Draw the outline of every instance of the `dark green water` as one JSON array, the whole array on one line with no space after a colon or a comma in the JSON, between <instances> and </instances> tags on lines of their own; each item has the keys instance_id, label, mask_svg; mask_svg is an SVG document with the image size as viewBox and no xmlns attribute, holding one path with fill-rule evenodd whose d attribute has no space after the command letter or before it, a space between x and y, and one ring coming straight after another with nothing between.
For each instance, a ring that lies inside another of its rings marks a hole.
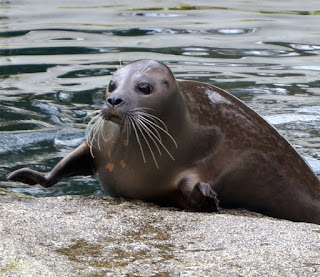
<instances>
[{"instance_id":1,"label":"dark green water","mask_svg":"<svg viewBox=\"0 0 320 277\"><path fill-rule=\"evenodd\" d=\"M85 118L88 113L97 109L104 99L105 88L111 75L121 63L143 58L157 59L169 65L178 78L196 80L211 83L229 91L244 101L280 130L298 150L320 177L320 2L314 1L278 1L199 1L196 7L192 1L116 1L84 1L0 1L0 187L10 188L13 192L23 192L38 196L69 194L102 194L98 181L93 178L76 178L65 180L51 188L29 187L16 183L6 181L6 174L20 167L27 166L40 171L47 171L69 152L84 140Z\"/></svg>"}]
</instances>

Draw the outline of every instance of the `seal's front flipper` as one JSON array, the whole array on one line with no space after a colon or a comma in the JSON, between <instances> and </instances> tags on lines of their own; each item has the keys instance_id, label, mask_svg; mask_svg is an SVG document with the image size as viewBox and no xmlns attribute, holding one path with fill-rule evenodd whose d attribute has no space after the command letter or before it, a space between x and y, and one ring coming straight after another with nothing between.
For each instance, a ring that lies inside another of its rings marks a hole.
<instances>
[{"instance_id":1,"label":"seal's front flipper","mask_svg":"<svg viewBox=\"0 0 320 277\"><path fill-rule=\"evenodd\" d=\"M11 173L7 176L7 179L13 181L17 181L31 185L39 184L44 187L48 187L52 186L56 183L62 178L75 176L78 175L93 175L95 172L93 161L93 159L90 153L90 150L86 142L85 142L77 148L64 158L48 173L41 173L27 168L23 168L15 171Z\"/></svg>"},{"instance_id":2,"label":"seal's front flipper","mask_svg":"<svg viewBox=\"0 0 320 277\"><path fill-rule=\"evenodd\" d=\"M219 201L216 194L209 184L202 182L198 182L194 187L190 195L191 200L193 203L195 210L199 211L210 212L216 212L220 210L221 209L219 206Z\"/></svg>"},{"instance_id":3,"label":"seal's front flipper","mask_svg":"<svg viewBox=\"0 0 320 277\"><path fill-rule=\"evenodd\" d=\"M7 179L11 181L16 181L24 183L30 185L34 185L39 184L45 187L49 187L48 182L46 176L48 174L41 173L27 168L23 168L10 173L7 177Z\"/></svg>"}]
</instances>

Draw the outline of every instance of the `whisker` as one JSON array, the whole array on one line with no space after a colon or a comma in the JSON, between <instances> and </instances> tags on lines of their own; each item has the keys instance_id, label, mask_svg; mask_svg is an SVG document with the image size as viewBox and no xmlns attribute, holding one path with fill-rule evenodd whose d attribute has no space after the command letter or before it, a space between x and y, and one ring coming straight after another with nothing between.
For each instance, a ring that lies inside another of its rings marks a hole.
<instances>
[{"instance_id":1,"label":"whisker","mask_svg":"<svg viewBox=\"0 0 320 277\"><path fill-rule=\"evenodd\" d=\"M120 56L119 59L119 65L117 65L117 69L118 71L121 67L122 69L122 61Z\"/></svg>"},{"instance_id":2,"label":"whisker","mask_svg":"<svg viewBox=\"0 0 320 277\"><path fill-rule=\"evenodd\" d=\"M147 124L150 124L162 131L172 140L176 147L177 149L178 147L178 146L175 140L170 134L169 132L158 125L152 121L148 119L143 116L140 116L142 117L138 117L142 120ZM161 141L160 139L159 141Z\"/></svg>"},{"instance_id":3,"label":"whisker","mask_svg":"<svg viewBox=\"0 0 320 277\"><path fill-rule=\"evenodd\" d=\"M127 138L127 144L129 144L129 137L131 133L131 127L130 122L128 118L128 116L127 114L124 118L125 122L125 126Z\"/></svg>"},{"instance_id":4,"label":"whisker","mask_svg":"<svg viewBox=\"0 0 320 277\"><path fill-rule=\"evenodd\" d=\"M144 68L139 72L141 75L145 73L147 71L148 67L152 61L151 59L145 66L146 67L142 67Z\"/></svg>"},{"instance_id":5,"label":"whisker","mask_svg":"<svg viewBox=\"0 0 320 277\"><path fill-rule=\"evenodd\" d=\"M131 117L129 117L130 122L132 127L134 130L137 140L137 141L139 145L140 149L143 159L144 163L146 163L146 161L142 146L140 141L139 136L137 132L137 130L135 126L135 123Z\"/></svg>"},{"instance_id":6,"label":"whisker","mask_svg":"<svg viewBox=\"0 0 320 277\"><path fill-rule=\"evenodd\" d=\"M142 121L141 119L137 118L136 117L136 121L141 125L144 130L148 135L155 145L158 151L160 156L162 155L162 153L158 144L157 141L155 141L153 137L157 137L157 135L154 134L147 125L147 124ZM159 139L161 142L161 137L158 137L158 141ZM152 128L154 128L153 126Z\"/></svg>"},{"instance_id":7,"label":"whisker","mask_svg":"<svg viewBox=\"0 0 320 277\"><path fill-rule=\"evenodd\" d=\"M88 122L91 122L93 118L94 118L98 115L95 115L100 113L100 110L95 110L97 111L90 112L89 111L85 117L84 116L83 122L86 122L87 118L88 118L94 115L94 117Z\"/></svg>"},{"instance_id":8,"label":"whisker","mask_svg":"<svg viewBox=\"0 0 320 277\"><path fill-rule=\"evenodd\" d=\"M101 134L102 128L101 128L103 124L104 120L103 121L102 117L97 128L98 129L97 136L98 137L97 140L98 145L98 149L101 150L100 144L100 140L102 136Z\"/></svg>"},{"instance_id":9,"label":"whisker","mask_svg":"<svg viewBox=\"0 0 320 277\"><path fill-rule=\"evenodd\" d=\"M175 160L171 153L170 152L165 146L161 140L161 136L160 138L152 132L148 126L154 126L158 128L164 132L167 135L171 138L177 148L177 144L176 142L170 134L165 130L161 127L157 125L152 121L149 120L138 114L137 117L139 118L140 122L144 122L144 123L150 132L150 133L158 142L167 153L173 160Z\"/></svg>"},{"instance_id":10,"label":"whisker","mask_svg":"<svg viewBox=\"0 0 320 277\"><path fill-rule=\"evenodd\" d=\"M92 127L94 123L93 122L98 118L96 117L95 117L91 119L86 128L85 133L86 138L89 144L91 133Z\"/></svg>"},{"instance_id":11,"label":"whisker","mask_svg":"<svg viewBox=\"0 0 320 277\"><path fill-rule=\"evenodd\" d=\"M150 70L156 67L155 65L147 68L145 68L145 70L139 74L142 74L140 75L144 74ZM149 63L146 67L150 64L150 61Z\"/></svg>"},{"instance_id":12,"label":"whisker","mask_svg":"<svg viewBox=\"0 0 320 277\"><path fill-rule=\"evenodd\" d=\"M172 160L175 160L169 149L165 145L163 140L164 134L169 137L177 149L178 145L172 135L170 134L166 125L161 119L154 115L148 113L149 108L136 108L124 114L123 121L123 134L127 139L127 144L131 136L131 132L133 132L138 144L144 163L147 163L144 146L144 141L151 155L156 167L159 168L159 166L156 155L155 150L162 156L163 150L169 155ZM90 153L94 158L93 149L95 147L101 151L102 143L106 141L105 125L106 121L101 116L100 111L96 111L91 114L96 115L90 120L86 129L86 139L90 149Z\"/></svg>"},{"instance_id":13,"label":"whisker","mask_svg":"<svg viewBox=\"0 0 320 277\"><path fill-rule=\"evenodd\" d=\"M96 138L96 136L99 131L99 127L101 123L101 118L99 118L94 125L92 129L93 129L93 130L92 134L93 133L92 137L95 138Z\"/></svg>"},{"instance_id":14,"label":"whisker","mask_svg":"<svg viewBox=\"0 0 320 277\"><path fill-rule=\"evenodd\" d=\"M90 131L90 132L87 139L90 150L91 151L92 151L93 141L94 139L93 132L96 130L94 129L97 123L97 121L91 126ZM93 157L93 154L92 155Z\"/></svg>"},{"instance_id":15,"label":"whisker","mask_svg":"<svg viewBox=\"0 0 320 277\"><path fill-rule=\"evenodd\" d=\"M136 120L135 121L136 125L145 141L149 149L154 161L157 168L159 168L158 164L156 160L155 156L151 147L148 140L147 139L143 131L144 130L145 132L145 129L140 125L140 121ZM146 133L148 133L147 131Z\"/></svg>"},{"instance_id":16,"label":"whisker","mask_svg":"<svg viewBox=\"0 0 320 277\"><path fill-rule=\"evenodd\" d=\"M93 150L92 145L89 147L91 156L94 158Z\"/></svg>"},{"instance_id":17,"label":"whisker","mask_svg":"<svg viewBox=\"0 0 320 277\"><path fill-rule=\"evenodd\" d=\"M157 136L160 140L162 139L160 134L158 130L152 125L148 123L148 126L155 132ZM148 120L149 119L142 118L144 117L138 114L137 117L138 119L144 121L145 123L147 119ZM151 129L150 132L152 132Z\"/></svg>"},{"instance_id":18,"label":"whisker","mask_svg":"<svg viewBox=\"0 0 320 277\"><path fill-rule=\"evenodd\" d=\"M138 111L140 112L136 112L139 114L145 117L147 117L155 123L157 124L157 122L160 122L163 126L166 131L168 131L166 124L160 119L157 117L153 115L148 113L142 112Z\"/></svg>"},{"instance_id":19,"label":"whisker","mask_svg":"<svg viewBox=\"0 0 320 277\"><path fill-rule=\"evenodd\" d=\"M91 119L87 126L86 131L88 135L90 131L91 132L92 129L98 119L99 119L100 115L96 115L95 117Z\"/></svg>"},{"instance_id":20,"label":"whisker","mask_svg":"<svg viewBox=\"0 0 320 277\"><path fill-rule=\"evenodd\" d=\"M94 121L96 121L99 117L101 115L97 115L95 116L91 119L87 125L86 130L86 135L90 132L91 128L94 123Z\"/></svg>"},{"instance_id":21,"label":"whisker","mask_svg":"<svg viewBox=\"0 0 320 277\"><path fill-rule=\"evenodd\" d=\"M149 110L151 111L154 110L154 109L146 107L136 107L135 109L134 107L132 111L135 112L139 112L140 111L145 112Z\"/></svg>"},{"instance_id":22,"label":"whisker","mask_svg":"<svg viewBox=\"0 0 320 277\"><path fill-rule=\"evenodd\" d=\"M104 120L102 120L102 127L100 129L100 135L101 135L103 140L106 141L106 138L104 133L105 129L105 125L106 121Z\"/></svg>"},{"instance_id":23,"label":"whisker","mask_svg":"<svg viewBox=\"0 0 320 277\"><path fill-rule=\"evenodd\" d=\"M86 130L86 136L88 145L90 149L91 156L94 157L93 150L93 146L94 140L97 140L96 137L96 136L99 132L100 131L101 123L103 120L100 116L100 114L96 116L91 120L90 121ZM100 150L99 141L99 137L98 139L98 145L98 146Z\"/></svg>"},{"instance_id":24,"label":"whisker","mask_svg":"<svg viewBox=\"0 0 320 277\"><path fill-rule=\"evenodd\" d=\"M173 160L175 160L171 153L170 152L165 146L160 139L157 138L157 136L154 136L154 137L162 147L167 153L171 158ZM152 132L150 133L154 135Z\"/></svg>"}]
</instances>

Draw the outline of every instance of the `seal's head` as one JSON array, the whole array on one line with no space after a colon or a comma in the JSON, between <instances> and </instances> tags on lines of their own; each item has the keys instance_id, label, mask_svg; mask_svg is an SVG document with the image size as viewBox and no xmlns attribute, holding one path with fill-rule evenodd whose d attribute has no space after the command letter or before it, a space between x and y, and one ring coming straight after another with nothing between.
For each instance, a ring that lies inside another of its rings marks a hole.
<instances>
[{"instance_id":1,"label":"seal's head","mask_svg":"<svg viewBox=\"0 0 320 277\"><path fill-rule=\"evenodd\" d=\"M143 149L148 149L157 167L158 166L154 152L158 152L161 156L161 149L166 151L173 160L172 152L177 146L177 131L180 126L187 126L183 122L185 105L179 90L178 84L171 70L164 64L160 62L152 60L139 60L128 64L116 71L112 77L107 89L107 97L100 114L91 121L88 125L87 141L90 149L96 148L101 149L103 143L108 141L107 137L113 136L114 139L117 133L127 138L120 137L119 141L135 141L137 142L129 145L129 149L136 148L141 152L144 161L146 161L145 155Z\"/></svg>"},{"instance_id":2,"label":"seal's head","mask_svg":"<svg viewBox=\"0 0 320 277\"><path fill-rule=\"evenodd\" d=\"M107 98L101 113L103 118L118 124L123 125L127 116L138 111L149 113L159 118L163 117L163 114L167 114L171 105L174 105L173 101L177 90L177 83L173 74L167 66L159 62L151 60L140 60L129 64L121 68L115 72L108 86L107 93Z\"/></svg>"}]
</instances>

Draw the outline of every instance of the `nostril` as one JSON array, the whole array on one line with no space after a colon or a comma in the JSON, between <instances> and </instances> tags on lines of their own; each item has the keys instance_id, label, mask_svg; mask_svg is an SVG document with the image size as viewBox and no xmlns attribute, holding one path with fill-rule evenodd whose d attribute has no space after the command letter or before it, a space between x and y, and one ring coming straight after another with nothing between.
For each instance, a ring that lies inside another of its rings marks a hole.
<instances>
[{"instance_id":1,"label":"nostril","mask_svg":"<svg viewBox=\"0 0 320 277\"><path fill-rule=\"evenodd\" d=\"M123 99L122 98L114 97L110 97L106 99L108 100L107 101L110 105L115 106L116 106L123 102Z\"/></svg>"},{"instance_id":2,"label":"nostril","mask_svg":"<svg viewBox=\"0 0 320 277\"><path fill-rule=\"evenodd\" d=\"M117 98L115 101L115 105L119 105L123 100L121 98Z\"/></svg>"},{"instance_id":3,"label":"nostril","mask_svg":"<svg viewBox=\"0 0 320 277\"><path fill-rule=\"evenodd\" d=\"M107 101L110 105L113 105L113 101L112 98L108 98Z\"/></svg>"}]
</instances>

